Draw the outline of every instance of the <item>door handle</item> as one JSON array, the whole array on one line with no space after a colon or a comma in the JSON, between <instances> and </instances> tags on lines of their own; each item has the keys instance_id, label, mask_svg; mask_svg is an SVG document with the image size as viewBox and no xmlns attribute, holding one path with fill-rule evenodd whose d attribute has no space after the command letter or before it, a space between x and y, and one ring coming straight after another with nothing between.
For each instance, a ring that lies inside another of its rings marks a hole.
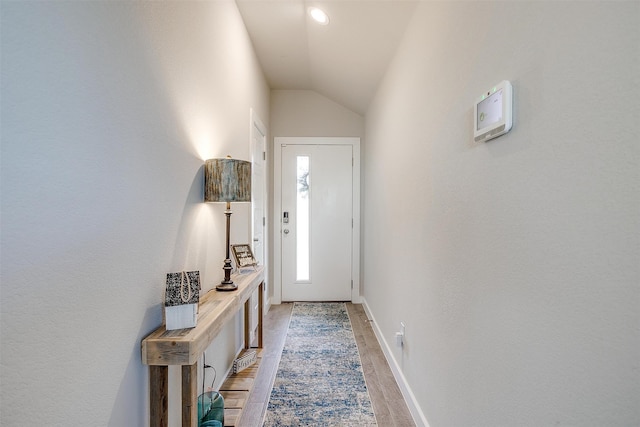
<instances>
[{"instance_id":1,"label":"door handle","mask_svg":"<svg viewBox=\"0 0 640 427\"><path fill-rule=\"evenodd\" d=\"M284 234L288 234L289 233L289 229L285 229L283 230Z\"/></svg>"}]
</instances>

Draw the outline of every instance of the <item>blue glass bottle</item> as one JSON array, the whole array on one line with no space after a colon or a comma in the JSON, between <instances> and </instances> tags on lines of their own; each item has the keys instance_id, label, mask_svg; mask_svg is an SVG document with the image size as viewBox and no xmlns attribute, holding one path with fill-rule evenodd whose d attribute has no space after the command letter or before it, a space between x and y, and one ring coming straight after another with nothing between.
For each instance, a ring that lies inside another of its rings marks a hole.
<instances>
[{"instance_id":1,"label":"blue glass bottle","mask_svg":"<svg viewBox=\"0 0 640 427\"><path fill-rule=\"evenodd\" d=\"M198 396L198 413L199 427L224 427L224 400L221 394L216 391L209 391Z\"/></svg>"}]
</instances>

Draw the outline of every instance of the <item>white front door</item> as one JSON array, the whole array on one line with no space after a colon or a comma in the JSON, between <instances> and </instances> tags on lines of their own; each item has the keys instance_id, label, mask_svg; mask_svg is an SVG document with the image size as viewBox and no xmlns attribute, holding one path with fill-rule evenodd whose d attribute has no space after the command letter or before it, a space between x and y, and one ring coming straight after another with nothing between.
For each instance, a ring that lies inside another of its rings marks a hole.
<instances>
[{"instance_id":1,"label":"white front door","mask_svg":"<svg viewBox=\"0 0 640 427\"><path fill-rule=\"evenodd\" d=\"M282 301L352 301L353 213L353 146L349 144L282 144L281 149L281 188L280 225L282 293Z\"/></svg>"}]
</instances>

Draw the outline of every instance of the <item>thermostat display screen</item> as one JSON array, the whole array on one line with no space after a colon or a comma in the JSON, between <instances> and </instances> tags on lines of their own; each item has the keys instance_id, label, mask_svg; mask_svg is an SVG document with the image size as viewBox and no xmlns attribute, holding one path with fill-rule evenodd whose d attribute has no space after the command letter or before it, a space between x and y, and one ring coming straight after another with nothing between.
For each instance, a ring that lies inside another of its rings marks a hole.
<instances>
[{"instance_id":1,"label":"thermostat display screen","mask_svg":"<svg viewBox=\"0 0 640 427\"><path fill-rule=\"evenodd\" d=\"M498 137L507 133L511 130L513 122L513 89L511 83L507 80L503 80L490 90L486 91L479 97L475 99L473 119L474 121L473 127L474 141L487 141Z\"/></svg>"},{"instance_id":2,"label":"thermostat display screen","mask_svg":"<svg viewBox=\"0 0 640 427\"><path fill-rule=\"evenodd\" d=\"M477 107L477 131L498 122L502 120L503 116L502 93L503 89L500 89L479 103Z\"/></svg>"}]
</instances>

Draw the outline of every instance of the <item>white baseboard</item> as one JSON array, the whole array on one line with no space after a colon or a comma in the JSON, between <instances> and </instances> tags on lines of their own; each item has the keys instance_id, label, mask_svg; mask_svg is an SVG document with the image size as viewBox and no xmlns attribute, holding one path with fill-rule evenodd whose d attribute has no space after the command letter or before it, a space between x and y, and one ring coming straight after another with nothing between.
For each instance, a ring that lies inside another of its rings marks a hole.
<instances>
[{"instance_id":1,"label":"white baseboard","mask_svg":"<svg viewBox=\"0 0 640 427\"><path fill-rule=\"evenodd\" d=\"M397 361L393 355L391 348L385 339L365 299L363 297L362 304L366 314L371 323L372 328L382 349L385 356L408 407L410 412L417 427L429 427L427 420L418 403Z\"/></svg>"}]
</instances>

